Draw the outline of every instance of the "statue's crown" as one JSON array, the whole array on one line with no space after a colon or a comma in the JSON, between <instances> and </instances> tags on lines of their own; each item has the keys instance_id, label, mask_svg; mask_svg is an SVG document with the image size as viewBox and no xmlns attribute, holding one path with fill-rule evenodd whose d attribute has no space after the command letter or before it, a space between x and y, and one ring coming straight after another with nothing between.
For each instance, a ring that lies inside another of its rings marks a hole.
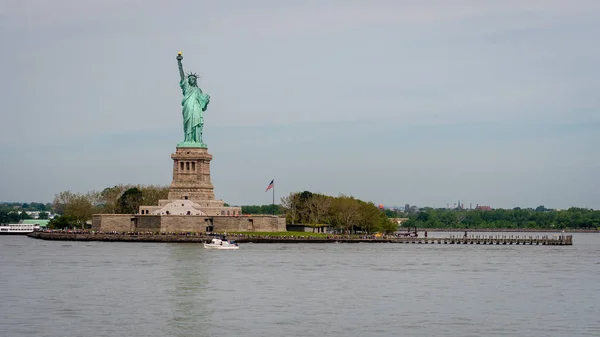
<instances>
[{"instance_id":1,"label":"statue's crown","mask_svg":"<svg viewBox=\"0 0 600 337\"><path fill-rule=\"evenodd\" d=\"M187 74L188 77L192 77L196 78L196 79L200 77L198 74L190 72L190 73Z\"/></svg>"}]
</instances>

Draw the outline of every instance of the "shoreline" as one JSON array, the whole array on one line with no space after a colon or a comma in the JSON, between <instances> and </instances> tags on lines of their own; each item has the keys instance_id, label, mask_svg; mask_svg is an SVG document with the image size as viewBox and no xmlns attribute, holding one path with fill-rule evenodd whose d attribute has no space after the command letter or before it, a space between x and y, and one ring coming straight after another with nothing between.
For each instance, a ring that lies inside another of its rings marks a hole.
<instances>
[{"instance_id":1,"label":"shoreline","mask_svg":"<svg viewBox=\"0 0 600 337\"><path fill-rule=\"evenodd\" d=\"M389 237L357 236L353 237L332 235L324 237L298 236L291 236L281 235L277 236L261 235L230 235L229 239L241 243L375 243L388 243L447 244L485 244L546 245L572 245L572 235L538 235L534 236L520 235L473 235L465 236L459 235L442 238L424 237L401 237L393 236ZM34 232L27 234L28 237L41 240L61 241L132 242L191 243L209 243L215 237L202 234L180 233L166 233L162 234L148 233L112 233L58 232Z\"/></svg>"},{"instance_id":2,"label":"shoreline","mask_svg":"<svg viewBox=\"0 0 600 337\"><path fill-rule=\"evenodd\" d=\"M480 232L484 233L491 232L509 232L528 233L532 232L537 233L563 233L562 229L531 229L527 228L513 229L485 229L463 228L417 228L417 232L422 232L426 231L431 232L464 232L475 233ZM600 229L565 229L564 233L600 233Z\"/></svg>"},{"instance_id":3,"label":"shoreline","mask_svg":"<svg viewBox=\"0 0 600 337\"><path fill-rule=\"evenodd\" d=\"M46 232L34 232L27 234L27 236L34 239L57 241L90 241L113 242L185 242L200 243L209 242L213 238L208 236L194 235L162 234L157 235L151 234L106 234L84 233L68 233Z\"/></svg>"}]
</instances>

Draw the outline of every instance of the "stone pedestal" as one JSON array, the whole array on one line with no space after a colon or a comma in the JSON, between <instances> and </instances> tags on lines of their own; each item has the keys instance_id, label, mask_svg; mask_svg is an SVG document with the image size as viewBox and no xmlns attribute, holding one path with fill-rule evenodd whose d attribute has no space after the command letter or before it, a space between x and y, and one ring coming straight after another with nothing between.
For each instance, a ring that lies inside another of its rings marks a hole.
<instances>
[{"instance_id":1,"label":"stone pedestal","mask_svg":"<svg viewBox=\"0 0 600 337\"><path fill-rule=\"evenodd\" d=\"M207 148L199 147L177 147L176 152L170 156L174 160L173 167L173 180L170 186L168 197L169 200L186 200L199 201L214 200L214 188L211 182L210 175L210 162L213 156L208 153Z\"/></svg>"},{"instance_id":2,"label":"stone pedestal","mask_svg":"<svg viewBox=\"0 0 600 337\"><path fill-rule=\"evenodd\" d=\"M159 200L157 207L148 205L140 206L139 213L143 215L180 215L223 216L237 216L241 215L241 207L231 206L225 206L224 200L215 200L214 189L210 177L210 162L212 158L205 147L178 146L175 153L171 155L173 162L173 180L170 186L167 200Z\"/></svg>"},{"instance_id":3,"label":"stone pedestal","mask_svg":"<svg viewBox=\"0 0 600 337\"><path fill-rule=\"evenodd\" d=\"M215 200L214 189L210 177L210 162L212 158L205 147L178 146L175 153L171 155L173 162L173 180L170 186L167 200L159 200L158 205L147 205L139 207L139 214L97 214L93 216L92 229L99 231L108 231L129 232L133 231L150 232L233 232L238 231L269 232L280 232L286 230L285 217L278 217L267 215L242 216L240 206L225 206L224 200Z\"/></svg>"}]
</instances>

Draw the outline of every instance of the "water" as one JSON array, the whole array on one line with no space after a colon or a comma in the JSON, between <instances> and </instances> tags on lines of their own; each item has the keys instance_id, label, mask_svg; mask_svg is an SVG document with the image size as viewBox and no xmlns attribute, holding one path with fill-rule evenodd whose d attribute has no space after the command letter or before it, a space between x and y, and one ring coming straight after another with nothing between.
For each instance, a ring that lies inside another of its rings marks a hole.
<instances>
[{"instance_id":1,"label":"water","mask_svg":"<svg viewBox=\"0 0 600 337\"><path fill-rule=\"evenodd\" d=\"M242 244L240 251L207 251L197 244L62 242L40 241L24 237L0 236L0 335L8 337L35 336L274 336L600 336L600 234L575 234L572 247L368 244Z\"/></svg>"}]
</instances>

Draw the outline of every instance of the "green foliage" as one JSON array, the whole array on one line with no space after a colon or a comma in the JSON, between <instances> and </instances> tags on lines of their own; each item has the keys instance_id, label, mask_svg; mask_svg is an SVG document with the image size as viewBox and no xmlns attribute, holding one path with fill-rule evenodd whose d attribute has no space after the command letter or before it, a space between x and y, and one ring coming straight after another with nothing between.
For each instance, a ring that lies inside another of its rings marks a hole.
<instances>
[{"instance_id":1,"label":"green foliage","mask_svg":"<svg viewBox=\"0 0 600 337\"><path fill-rule=\"evenodd\" d=\"M136 187L134 187L127 190L120 196L119 201L119 207L120 213L127 214L133 214L137 213L140 206L142 202L143 194L141 190Z\"/></svg>"},{"instance_id":2,"label":"green foliage","mask_svg":"<svg viewBox=\"0 0 600 337\"><path fill-rule=\"evenodd\" d=\"M533 209L524 209L520 208L508 209L480 210L458 210L436 209L427 208L416 214L410 216L402 225L407 227L446 228L456 228L491 229L495 228L512 229L595 229L600 227L600 211L581 208L573 208L559 211L547 209L543 205Z\"/></svg>"},{"instance_id":3,"label":"green foliage","mask_svg":"<svg viewBox=\"0 0 600 337\"><path fill-rule=\"evenodd\" d=\"M0 205L0 212L21 211L48 211L53 212L52 204L48 203L47 204L35 202L28 203L12 202L2 202Z\"/></svg>"},{"instance_id":4,"label":"green foliage","mask_svg":"<svg viewBox=\"0 0 600 337\"><path fill-rule=\"evenodd\" d=\"M241 206L242 212L242 214L273 214L273 205L249 205L245 206ZM280 205L275 205L275 214L278 215L282 215L284 210L283 209Z\"/></svg>"},{"instance_id":5,"label":"green foliage","mask_svg":"<svg viewBox=\"0 0 600 337\"><path fill-rule=\"evenodd\" d=\"M167 199L168 195L169 187L167 186L150 185L146 186L141 186L139 185L134 187L138 188L142 192L142 196L141 205L157 205L159 200ZM137 213L137 208L136 211Z\"/></svg>"},{"instance_id":6,"label":"green foliage","mask_svg":"<svg viewBox=\"0 0 600 337\"><path fill-rule=\"evenodd\" d=\"M404 217L404 214L401 213L396 210L389 209L385 209L383 210L386 216L386 217L391 218L400 218Z\"/></svg>"},{"instance_id":7,"label":"green foliage","mask_svg":"<svg viewBox=\"0 0 600 337\"><path fill-rule=\"evenodd\" d=\"M123 193L127 188L123 185L117 185L115 186L106 188L100 192L99 197L101 213L108 214L114 214L118 213L119 209L119 199Z\"/></svg>"},{"instance_id":8,"label":"green foliage","mask_svg":"<svg viewBox=\"0 0 600 337\"><path fill-rule=\"evenodd\" d=\"M4 210L0 210L0 223L4 224L5 223L17 223L21 220L31 219L32 217L28 215L25 211L18 211L12 210L8 211Z\"/></svg>"},{"instance_id":9,"label":"green foliage","mask_svg":"<svg viewBox=\"0 0 600 337\"><path fill-rule=\"evenodd\" d=\"M63 216L58 216L51 220L48 224L48 229L64 229L75 228L80 225L78 220L75 218L71 216L67 215L61 215Z\"/></svg>"},{"instance_id":10,"label":"green foliage","mask_svg":"<svg viewBox=\"0 0 600 337\"><path fill-rule=\"evenodd\" d=\"M327 224L343 232L348 233L359 231L368 233L381 232L389 233L396 230L396 224L389 220L385 212L379 209L371 202L365 202L350 196L341 195L337 197L333 197L307 191L293 193L286 197L282 198L282 205L285 211L287 223L294 224L298 223L308 225Z\"/></svg>"},{"instance_id":11,"label":"green foliage","mask_svg":"<svg viewBox=\"0 0 600 337\"><path fill-rule=\"evenodd\" d=\"M72 227L77 226L83 227L87 221L91 220L93 214L113 214L117 213L134 214L138 212L140 205L156 205L160 199L166 199L168 194L168 187L164 186L118 185L106 188L100 192L94 191L90 191L84 194L65 191L56 194L53 202L52 207L58 214L64 216L60 221L68 221L67 225Z\"/></svg>"},{"instance_id":12,"label":"green foliage","mask_svg":"<svg viewBox=\"0 0 600 337\"><path fill-rule=\"evenodd\" d=\"M0 210L0 223L10 223L15 224L13 223L17 223L21 220L30 219L32 218L23 211L21 212L13 210L9 211L2 210L1 212Z\"/></svg>"},{"instance_id":13,"label":"green foliage","mask_svg":"<svg viewBox=\"0 0 600 337\"><path fill-rule=\"evenodd\" d=\"M124 212L121 203L123 194L128 190L135 188L141 192L141 200L138 205L154 205L158 204L158 200L167 199L168 195L168 186L148 185L150 186L134 185L121 185L123 184L105 188L98 195L98 205L100 208L99 213L108 214L114 214ZM127 211L125 213L137 213L138 209L136 208L134 212L130 209L126 207Z\"/></svg>"},{"instance_id":14,"label":"green foliage","mask_svg":"<svg viewBox=\"0 0 600 337\"><path fill-rule=\"evenodd\" d=\"M66 216L77 225L83 228L85 225L86 221L91 220L92 216L98 209L96 205L97 203L97 193L92 191L85 194L78 193L74 193L70 191L63 191L55 196L53 205L58 214Z\"/></svg>"}]
</instances>

